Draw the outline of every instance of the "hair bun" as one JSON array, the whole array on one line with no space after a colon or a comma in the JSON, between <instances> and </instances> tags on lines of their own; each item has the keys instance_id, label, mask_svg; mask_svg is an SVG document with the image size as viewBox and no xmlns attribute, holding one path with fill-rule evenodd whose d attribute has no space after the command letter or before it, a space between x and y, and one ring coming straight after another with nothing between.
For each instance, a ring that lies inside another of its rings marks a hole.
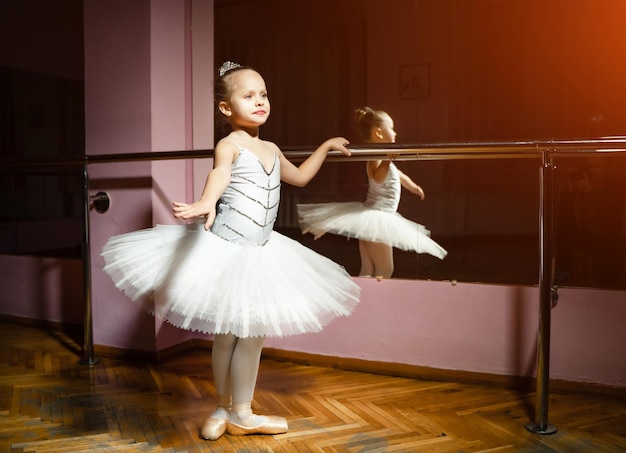
<instances>
[{"instance_id":1,"label":"hair bun","mask_svg":"<svg viewBox=\"0 0 626 453\"><path fill-rule=\"evenodd\" d=\"M362 120L365 116L371 113L373 113L373 111L370 107L366 106L359 108L355 110L355 118L357 122Z\"/></svg>"}]
</instances>

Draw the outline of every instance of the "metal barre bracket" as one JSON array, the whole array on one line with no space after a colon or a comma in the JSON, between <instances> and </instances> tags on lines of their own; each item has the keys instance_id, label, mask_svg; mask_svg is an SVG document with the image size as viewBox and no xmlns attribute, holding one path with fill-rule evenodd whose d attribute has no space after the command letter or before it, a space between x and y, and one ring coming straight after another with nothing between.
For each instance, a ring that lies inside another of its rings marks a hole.
<instances>
[{"instance_id":1,"label":"metal barre bracket","mask_svg":"<svg viewBox=\"0 0 626 453\"><path fill-rule=\"evenodd\" d=\"M99 213L104 213L109 210L110 204L110 198L107 192L98 192L96 195L90 196L90 199L93 203L95 210Z\"/></svg>"}]
</instances>

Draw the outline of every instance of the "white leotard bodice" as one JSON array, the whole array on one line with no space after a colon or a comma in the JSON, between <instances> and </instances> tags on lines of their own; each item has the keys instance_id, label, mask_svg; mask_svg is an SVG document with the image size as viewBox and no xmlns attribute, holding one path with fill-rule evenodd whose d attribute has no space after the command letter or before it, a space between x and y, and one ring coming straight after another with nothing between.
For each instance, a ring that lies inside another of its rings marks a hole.
<instances>
[{"instance_id":1,"label":"white leotard bodice","mask_svg":"<svg viewBox=\"0 0 626 453\"><path fill-rule=\"evenodd\" d=\"M399 174L396 166L392 163L390 163L387 175L382 183L378 183L373 179L369 179L369 183L367 196L364 205L369 208L387 211L397 211L400 199L401 191L401 186Z\"/></svg>"},{"instance_id":2,"label":"white leotard bodice","mask_svg":"<svg viewBox=\"0 0 626 453\"><path fill-rule=\"evenodd\" d=\"M238 145L240 150L238 156L232 165L231 174L231 181L218 202L216 219L211 228L212 232L223 239L236 243L254 245L264 245L267 241L272 230L277 216L280 198L280 166L276 155L271 169L268 173L262 163L252 152Z\"/></svg>"}]
</instances>

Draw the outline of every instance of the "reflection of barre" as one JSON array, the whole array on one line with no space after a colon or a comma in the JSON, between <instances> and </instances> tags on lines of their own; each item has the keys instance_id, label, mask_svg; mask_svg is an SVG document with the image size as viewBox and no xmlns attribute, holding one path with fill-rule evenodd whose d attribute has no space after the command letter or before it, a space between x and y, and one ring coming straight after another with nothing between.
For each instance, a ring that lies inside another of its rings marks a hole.
<instances>
[{"instance_id":1,"label":"reflection of barre","mask_svg":"<svg viewBox=\"0 0 626 453\"><path fill-rule=\"evenodd\" d=\"M286 192L281 195L282 197L276 225L280 227L298 227L298 216L296 206L299 201L299 195L291 192Z\"/></svg>"}]
</instances>

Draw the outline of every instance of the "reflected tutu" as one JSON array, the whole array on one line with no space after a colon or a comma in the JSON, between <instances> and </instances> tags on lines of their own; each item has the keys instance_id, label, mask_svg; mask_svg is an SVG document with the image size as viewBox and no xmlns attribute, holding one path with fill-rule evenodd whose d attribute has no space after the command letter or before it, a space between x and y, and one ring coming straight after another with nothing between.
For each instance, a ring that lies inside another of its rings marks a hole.
<instances>
[{"instance_id":1,"label":"reflected tutu","mask_svg":"<svg viewBox=\"0 0 626 453\"><path fill-rule=\"evenodd\" d=\"M298 216L301 229L303 233L312 233L316 239L327 233L331 233L348 237L386 244L402 250L420 253L427 253L443 260L448 252L430 237L430 232L424 226L405 218L396 211L388 211L367 207L361 202L336 202L334 203L324 203L302 204L297 205Z\"/></svg>"}]
</instances>

